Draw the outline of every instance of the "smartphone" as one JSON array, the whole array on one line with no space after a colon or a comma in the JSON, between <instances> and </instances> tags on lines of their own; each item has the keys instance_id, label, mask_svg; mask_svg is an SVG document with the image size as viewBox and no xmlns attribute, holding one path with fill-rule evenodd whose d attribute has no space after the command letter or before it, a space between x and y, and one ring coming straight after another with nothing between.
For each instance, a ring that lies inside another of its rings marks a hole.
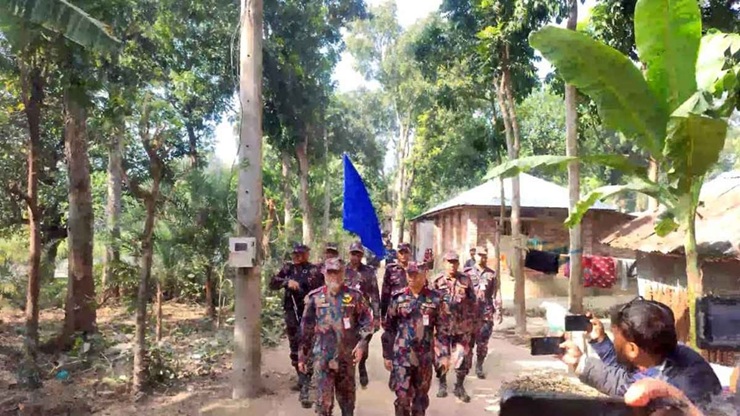
<instances>
[{"instance_id":1,"label":"smartphone","mask_svg":"<svg viewBox=\"0 0 740 416\"><path fill-rule=\"evenodd\" d=\"M565 341L565 338L561 336L562 337L535 337L531 338L530 342L531 348L531 356L544 355L553 355L560 354L562 350L559 345Z\"/></svg>"},{"instance_id":2,"label":"smartphone","mask_svg":"<svg viewBox=\"0 0 740 416\"><path fill-rule=\"evenodd\" d=\"M565 317L565 331L589 331L591 328L591 319L585 315L569 315Z\"/></svg>"}]
</instances>

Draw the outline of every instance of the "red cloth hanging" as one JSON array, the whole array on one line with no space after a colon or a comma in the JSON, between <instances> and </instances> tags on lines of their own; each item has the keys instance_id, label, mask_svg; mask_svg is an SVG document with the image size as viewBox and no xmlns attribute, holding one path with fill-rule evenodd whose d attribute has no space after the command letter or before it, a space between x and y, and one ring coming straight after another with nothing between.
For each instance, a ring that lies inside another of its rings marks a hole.
<instances>
[{"instance_id":1,"label":"red cloth hanging","mask_svg":"<svg viewBox=\"0 0 740 416\"><path fill-rule=\"evenodd\" d=\"M597 256L583 256L584 280L584 287L589 287L610 288L615 284L617 279L616 274L616 263L613 258Z\"/></svg>"}]
</instances>

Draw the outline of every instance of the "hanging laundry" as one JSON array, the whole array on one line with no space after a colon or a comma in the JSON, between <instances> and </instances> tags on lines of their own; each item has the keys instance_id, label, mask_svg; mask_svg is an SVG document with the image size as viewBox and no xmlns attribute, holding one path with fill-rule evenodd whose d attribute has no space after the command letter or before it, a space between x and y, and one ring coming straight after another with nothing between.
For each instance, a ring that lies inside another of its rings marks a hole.
<instances>
[{"instance_id":1,"label":"hanging laundry","mask_svg":"<svg viewBox=\"0 0 740 416\"><path fill-rule=\"evenodd\" d=\"M525 267L537 271L547 274L557 274L559 267L559 254L536 250L528 250L525 260Z\"/></svg>"},{"instance_id":2,"label":"hanging laundry","mask_svg":"<svg viewBox=\"0 0 740 416\"><path fill-rule=\"evenodd\" d=\"M630 275L630 271L634 271L633 267L635 263L635 259L615 259L616 263L616 272L618 281L620 282L621 290L627 290L629 286L629 278L633 276Z\"/></svg>"},{"instance_id":3,"label":"hanging laundry","mask_svg":"<svg viewBox=\"0 0 740 416\"><path fill-rule=\"evenodd\" d=\"M616 263L613 258L597 256L583 256L583 267L584 287L588 287L611 288L616 282L617 277L616 270Z\"/></svg>"}]
</instances>

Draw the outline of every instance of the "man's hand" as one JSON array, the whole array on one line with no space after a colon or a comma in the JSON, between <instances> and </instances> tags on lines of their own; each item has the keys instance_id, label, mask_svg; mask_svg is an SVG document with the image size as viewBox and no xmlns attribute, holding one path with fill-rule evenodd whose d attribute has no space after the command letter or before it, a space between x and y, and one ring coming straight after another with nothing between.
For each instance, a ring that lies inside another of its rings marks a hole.
<instances>
[{"instance_id":1,"label":"man's hand","mask_svg":"<svg viewBox=\"0 0 740 416\"><path fill-rule=\"evenodd\" d=\"M307 371L305 363L301 362L299 362L298 365L298 371L304 374L308 372Z\"/></svg>"},{"instance_id":2,"label":"man's hand","mask_svg":"<svg viewBox=\"0 0 740 416\"><path fill-rule=\"evenodd\" d=\"M354 364L358 364L362 359L363 355L363 349L358 346L355 346L355 348L353 350Z\"/></svg>"},{"instance_id":3,"label":"man's hand","mask_svg":"<svg viewBox=\"0 0 740 416\"><path fill-rule=\"evenodd\" d=\"M287 285L290 290L298 291L300 288L300 284L296 281L292 279L289 280Z\"/></svg>"},{"instance_id":4,"label":"man's hand","mask_svg":"<svg viewBox=\"0 0 740 416\"><path fill-rule=\"evenodd\" d=\"M602 342L606 339L606 335L605 330L603 324L600 319L596 318L592 313L588 312L586 316L591 319L591 324L592 328L589 334L590 340L593 342Z\"/></svg>"},{"instance_id":5,"label":"man's hand","mask_svg":"<svg viewBox=\"0 0 740 416\"><path fill-rule=\"evenodd\" d=\"M384 362L385 369L388 371L391 371L392 369L392 361L388 359L385 359Z\"/></svg>"},{"instance_id":6,"label":"man's hand","mask_svg":"<svg viewBox=\"0 0 740 416\"><path fill-rule=\"evenodd\" d=\"M626 404L635 407L642 407L647 406L653 399L671 399L685 405L687 412L683 413L688 416L702 416L702 412L694 406L681 390L670 384L662 380L646 378L637 381L631 385L625 393L624 398Z\"/></svg>"},{"instance_id":7,"label":"man's hand","mask_svg":"<svg viewBox=\"0 0 740 416\"><path fill-rule=\"evenodd\" d=\"M441 358L438 364L438 367L440 374L445 374L448 372L450 364L449 363L449 358L447 357L443 357L445 358Z\"/></svg>"},{"instance_id":8,"label":"man's hand","mask_svg":"<svg viewBox=\"0 0 740 416\"><path fill-rule=\"evenodd\" d=\"M575 370L575 369L579 364L583 354L579 347L578 347L576 343L570 340L566 340L566 341L559 345L564 350L562 355L557 356L561 361L568 365L571 370Z\"/></svg>"}]
</instances>

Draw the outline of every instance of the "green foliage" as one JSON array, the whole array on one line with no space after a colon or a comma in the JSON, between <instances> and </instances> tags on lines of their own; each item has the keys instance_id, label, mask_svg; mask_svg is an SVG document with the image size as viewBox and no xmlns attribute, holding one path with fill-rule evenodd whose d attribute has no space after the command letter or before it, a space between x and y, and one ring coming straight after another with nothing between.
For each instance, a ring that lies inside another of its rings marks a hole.
<instances>
[{"instance_id":1,"label":"green foliage","mask_svg":"<svg viewBox=\"0 0 740 416\"><path fill-rule=\"evenodd\" d=\"M585 34L554 27L547 27L531 35L530 41L558 70L562 77L594 100L602 120L607 127L620 131L637 141L653 154L659 155L663 143L668 115L663 104L656 97L640 72L629 59L614 49L592 39Z\"/></svg>"},{"instance_id":2,"label":"green foliage","mask_svg":"<svg viewBox=\"0 0 740 416\"><path fill-rule=\"evenodd\" d=\"M671 112L691 96L696 90L695 66L701 37L701 26L700 11L695 0L665 0L661 1L638 1L635 10L635 37L638 53L646 69L645 76L659 103L667 105L667 111Z\"/></svg>"}]
</instances>

